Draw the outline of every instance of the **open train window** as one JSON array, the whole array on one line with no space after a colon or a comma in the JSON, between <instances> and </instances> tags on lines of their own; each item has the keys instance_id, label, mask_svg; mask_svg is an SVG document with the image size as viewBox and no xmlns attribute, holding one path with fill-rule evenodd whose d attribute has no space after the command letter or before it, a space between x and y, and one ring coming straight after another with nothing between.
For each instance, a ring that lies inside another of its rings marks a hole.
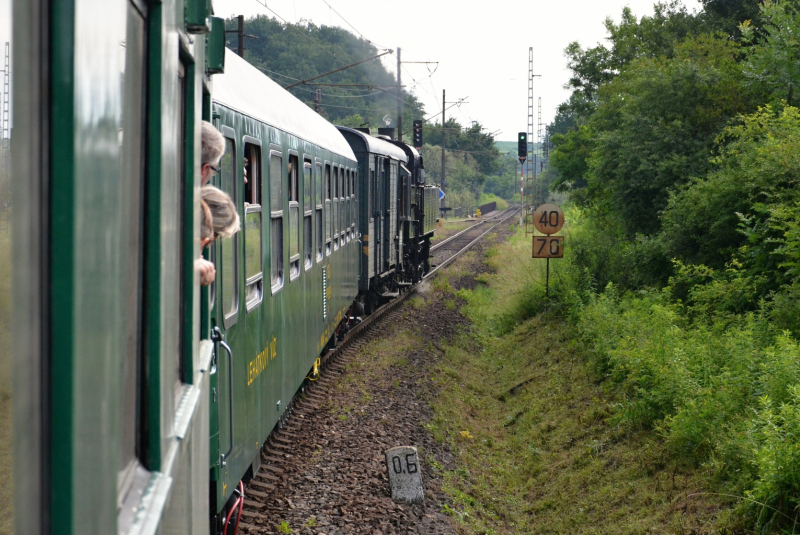
<instances>
[{"instance_id":1,"label":"open train window","mask_svg":"<svg viewBox=\"0 0 800 535\"><path fill-rule=\"evenodd\" d=\"M299 222L300 199L299 186L299 160L298 155L290 152L287 175L288 179L289 223L289 235L288 239L289 249L290 273L290 280L296 279L300 273L300 261L299 238L300 229Z\"/></svg>"},{"instance_id":2,"label":"open train window","mask_svg":"<svg viewBox=\"0 0 800 535\"><path fill-rule=\"evenodd\" d=\"M251 311L263 301L263 262L262 239L262 210L261 203L262 193L260 172L261 168L261 149L260 140L245 135L243 140L245 156L243 170L245 182L245 217L243 226L245 282L245 294L246 310Z\"/></svg>"},{"instance_id":3,"label":"open train window","mask_svg":"<svg viewBox=\"0 0 800 535\"><path fill-rule=\"evenodd\" d=\"M261 144L260 140L245 135L244 140L244 160L243 164L244 182L244 203L254 205L262 205L262 197L261 178L260 174L261 168Z\"/></svg>"},{"instance_id":4,"label":"open train window","mask_svg":"<svg viewBox=\"0 0 800 535\"><path fill-rule=\"evenodd\" d=\"M317 264L323 260L324 237L323 228L323 200L322 167L321 163L317 160L314 170L314 195L312 199L312 204L315 208L316 216L316 256Z\"/></svg>"},{"instance_id":5,"label":"open train window","mask_svg":"<svg viewBox=\"0 0 800 535\"><path fill-rule=\"evenodd\" d=\"M312 203L312 164L310 159L304 158L303 165L303 186L302 190L303 204L303 246L304 266L306 270L310 269L313 264L312 258L313 256L313 235L312 222L313 218Z\"/></svg>"},{"instance_id":6,"label":"open train window","mask_svg":"<svg viewBox=\"0 0 800 535\"><path fill-rule=\"evenodd\" d=\"M324 207L323 207L325 215L325 250L326 256L330 255L332 251L331 247L332 235L332 225L331 188L331 167L329 163L325 163L325 196Z\"/></svg>"},{"instance_id":7,"label":"open train window","mask_svg":"<svg viewBox=\"0 0 800 535\"><path fill-rule=\"evenodd\" d=\"M269 178L270 188L270 228L271 250L271 290L274 295L283 285L283 206L282 183L283 179L282 154L279 148L270 149L270 174Z\"/></svg>"}]
</instances>

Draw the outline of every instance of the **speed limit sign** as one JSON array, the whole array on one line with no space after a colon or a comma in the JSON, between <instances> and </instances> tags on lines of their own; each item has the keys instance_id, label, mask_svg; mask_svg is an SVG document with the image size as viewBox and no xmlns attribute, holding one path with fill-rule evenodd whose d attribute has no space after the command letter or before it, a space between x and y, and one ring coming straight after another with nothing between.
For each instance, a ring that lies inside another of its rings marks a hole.
<instances>
[{"instance_id":1,"label":"speed limit sign","mask_svg":"<svg viewBox=\"0 0 800 535\"><path fill-rule=\"evenodd\" d=\"M533 213L533 222L535 229L544 234L549 235L558 232L562 227L564 223L564 217L563 212L559 206L550 203L546 203L539 206Z\"/></svg>"}]
</instances>

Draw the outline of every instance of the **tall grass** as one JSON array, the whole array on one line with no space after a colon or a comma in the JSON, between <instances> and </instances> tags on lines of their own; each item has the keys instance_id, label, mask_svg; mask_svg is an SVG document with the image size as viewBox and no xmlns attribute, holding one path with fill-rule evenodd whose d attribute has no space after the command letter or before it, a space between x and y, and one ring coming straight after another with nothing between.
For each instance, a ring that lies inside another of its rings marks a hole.
<instances>
[{"instance_id":1,"label":"tall grass","mask_svg":"<svg viewBox=\"0 0 800 535\"><path fill-rule=\"evenodd\" d=\"M800 342L789 332L777 329L768 308L746 313L736 313L734 308L717 307L718 301L733 301L741 293L734 284L698 287L693 292L691 306L675 299L676 289L668 284L664 290L640 290L621 293L612 281L598 289L580 265L571 261L566 247L565 273L552 295L576 326L579 338L597 371L618 398L612 417L619 424L634 430L651 430L662 438L667 454L680 464L706 468L720 492L740 497L741 511L762 533L791 528L800 518ZM592 231L573 227L572 233L580 238L592 235ZM581 246L591 245L589 238Z\"/></svg>"}]
</instances>

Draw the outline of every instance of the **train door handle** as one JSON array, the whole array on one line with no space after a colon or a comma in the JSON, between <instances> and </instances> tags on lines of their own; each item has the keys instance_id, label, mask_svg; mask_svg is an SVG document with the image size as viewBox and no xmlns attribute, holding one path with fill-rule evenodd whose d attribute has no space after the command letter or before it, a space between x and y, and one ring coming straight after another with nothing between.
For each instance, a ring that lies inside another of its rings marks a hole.
<instances>
[{"instance_id":1,"label":"train door handle","mask_svg":"<svg viewBox=\"0 0 800 535\"><path fill-rule=\"evenodd\" d=\"M216 325L211 339L214 341L227 352L229 367L228 377L229 387L229 421L230 443L229 450L220 456L220 460L223 467L227 465L226 460L233 448L234 442L234 416L233 393L233 362L232 351L229 345L224 341L221 330Z\"/></svg>"}]
</instances>

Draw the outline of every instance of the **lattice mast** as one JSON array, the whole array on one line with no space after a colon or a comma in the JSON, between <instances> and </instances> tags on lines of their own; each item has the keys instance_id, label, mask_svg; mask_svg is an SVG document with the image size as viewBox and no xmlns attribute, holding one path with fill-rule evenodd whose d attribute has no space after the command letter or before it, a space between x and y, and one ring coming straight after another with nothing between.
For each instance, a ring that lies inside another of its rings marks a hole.
<instances>
[{"instance_id":1,"label":"lattice mast","mask_svg":"<svg viewBox=\"0 0 800 535\"><path fill-rule=\"evenodd\" d=\"M10 43L6 41L4 49L4 60L2 74L2 94L0 94L0 209L7 199L7 187L10 174L10 62Z\"/></svg>"},{"instance_id":2,"label":"lattice mast","mask_svg":"<svg viewBox=\"0 0 800 535\"><path fill-rule=\"evenodd\" d=\"M547 199L547 186L541 176L543 173L545 167L544 160L544 143L543 134L542 111L542 98L538 96L537 136L537 145L535 162L537 167L536 172L537 182L539 189L536 196L537 204L545 202Z\"/></svg>"}]
</instances>

